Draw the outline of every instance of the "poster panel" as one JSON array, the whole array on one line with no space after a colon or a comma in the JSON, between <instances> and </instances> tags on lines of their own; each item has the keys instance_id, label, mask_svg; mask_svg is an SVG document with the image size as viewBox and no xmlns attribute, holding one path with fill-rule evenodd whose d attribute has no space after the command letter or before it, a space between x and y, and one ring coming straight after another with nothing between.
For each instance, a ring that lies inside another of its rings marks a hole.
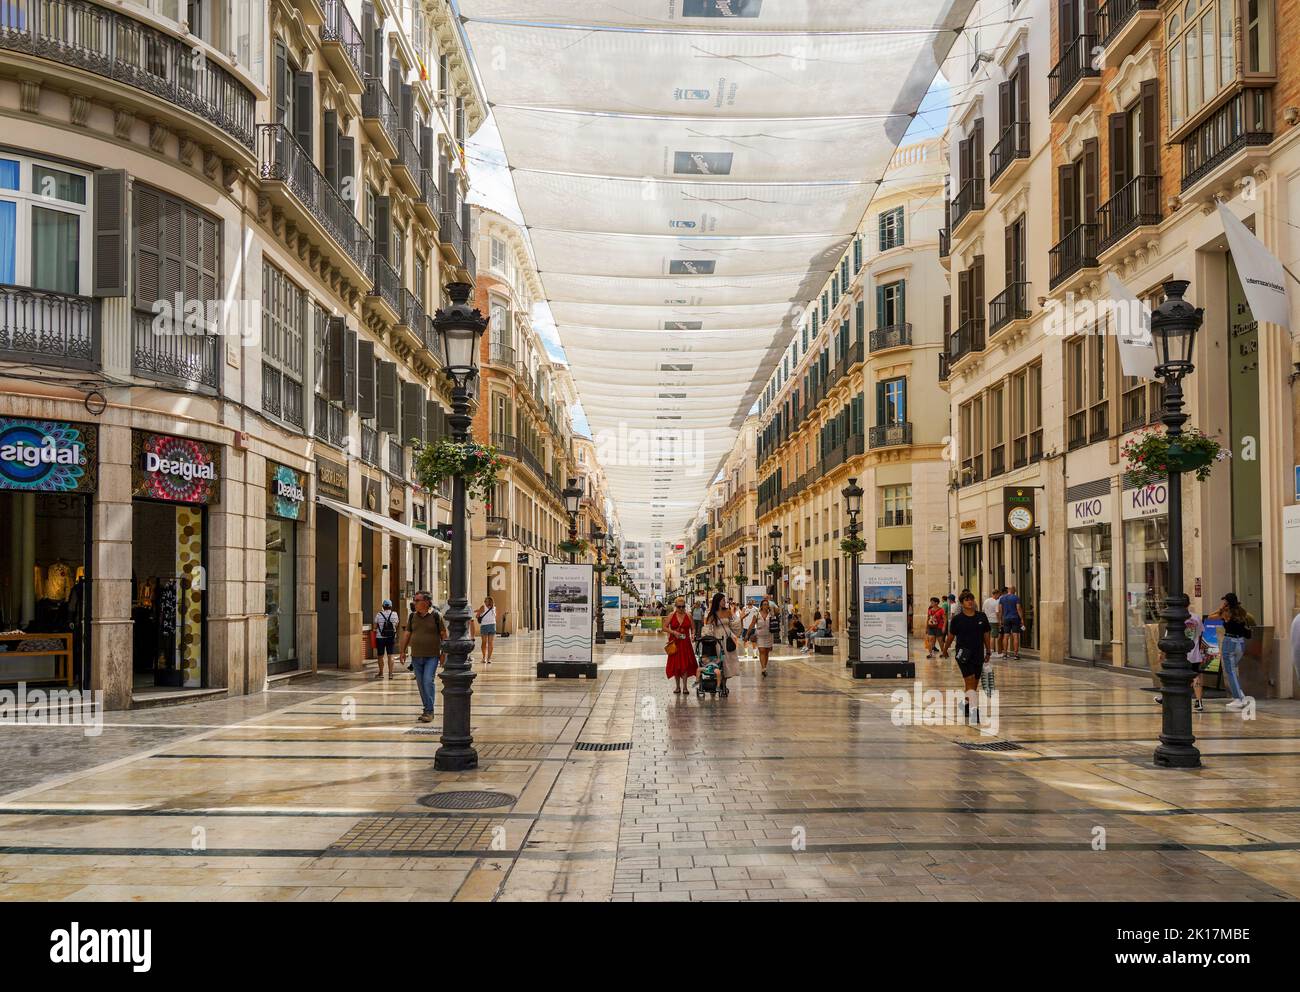
<instances>
[{"instance_id":1,"label":"poster panel","mask_svg":"<svg viewBox=\"0 0 1300 992\"><path fill-rule=\"evenodd\" d=\"M762 585L746 585L744 588L744 599L746 604L751 604L758 607L767 594L767 587Z\"/></svg>"},{"instance_id":2,"label":"poster panel","mask_svg":"<svg viewBox=\"0 0 1300 992\"><path fill-rule=\"evenodd\" d=\"M604 612L603 621L605 632L618 631L622 611L621 594L621 587L617 585L602 585L602 608Z\"/></svg>"},{"instance_id":3,"label":"poster panel","mask_svg":"<svg viewBox=\"0 0 1300 992\"><path fill-rule=\"evenodd\" d=\"M544 584L546 607L543 625L543 662L574 662L589 663L593 660L594 570L592 564L572 564L547 562L544 567Z\"/></svg>"},{"instance_id":4,"label":"poster panel","mask_svg":"<svg viewBox=\"0 0 1300 992\"><path fill-rule=\"evenodd\" d=\"M906 661L908 657L908 637L906 605L907 568L905 564L877 564L859 563L858 599L860 642L860 659L865 662L888 661Z\"/></svg>"}]
</instances>

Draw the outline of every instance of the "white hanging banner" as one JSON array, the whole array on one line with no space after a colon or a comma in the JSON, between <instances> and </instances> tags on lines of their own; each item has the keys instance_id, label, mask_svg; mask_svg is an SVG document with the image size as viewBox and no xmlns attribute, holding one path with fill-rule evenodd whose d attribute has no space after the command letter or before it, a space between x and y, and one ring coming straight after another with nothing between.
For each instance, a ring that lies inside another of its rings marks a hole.
<instances>
[{"instance_id":1,"label":"white hanging banner","mask_svg":"<svg viewBox=\"0 0 1300 992\"><path fill-rule=\"evenodd\" d=\"M587 663L592 662L594 605L594 570L592 564L570 564L547 562L544 567L544 581L546 609L543 625L543 662L576 662Z\"/></svg>"},{"instance_id":2,"label":"white hanging banner","mask_svg":"<svg viewBox=\"0 0 1300 992\"><path fill-rule=\"evenodd\" d=\"M1286 275L1282 264L1225 204L1220 201L1218 208L1236 268L1255 320L1277 324L1290 331L1289 307L1285 282Z\"/></svg>"},{"instance_id":3,"label":"white hanging banner","mask_svg":"<svg viewBox=\"0 0 1300 992\"><path fill-rule=\"evenodd\" d=\"M907 569L906 564L875 564L861 563L858 567L858 598L860 650L860 660L865 662L908 661L908 635L906 605Z\"/></svg>"},{"instance_id":4,"label":"white hanging banner","mask_svg":"<svg viewBox=\"0 0 1300 992\"><path fill-rule=\"evenodd\" d=\"M1114 329L1122 369L1125 375L1148 379L1156 378L1157 355L1151 330L1151 308L1146 302L1139 300L1112 271L1108 276L1108 289L1111 299L1111 323Z\"/></svg>"}]
</instances>

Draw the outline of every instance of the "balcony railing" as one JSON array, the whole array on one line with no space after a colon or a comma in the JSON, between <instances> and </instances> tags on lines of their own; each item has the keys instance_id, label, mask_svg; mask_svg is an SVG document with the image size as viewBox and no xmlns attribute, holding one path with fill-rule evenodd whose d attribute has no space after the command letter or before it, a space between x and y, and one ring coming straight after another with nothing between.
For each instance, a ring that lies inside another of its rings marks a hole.
<instances>
[{"instance_id":1,"label":"balcony railing","mask_svg":"<svg viewBox=\"0 0 1300 992\"><path fill-rule=\"evenodd\" d=\"M1087 412L1082 409L1069 415L1067 419L1067 450L1073 450L1086 445L1088 441L1087 432Z\"/></svg>"},{"instance_id":2,"label":"balcony railing","mask_svg":"<svg viewBox=\"0 0 1300 992\"><path fill-rule=\"evenodd\" d=\"M132 367L134 373L144 377L171 381L187 387L214 390L218 388L219 367L218 362L220 337L215 333L204 332L196 333L179 327L172 332L164 332L154 328L155 315L150 312L136 311L133 316Z\"/></svg>"},{"instance_id":3,"label":"balcony railing","mask_svg":"<svg viewBox=\"0 0 1300 992\"><path fill-rule=\"evenodd\" d=\"M1028 305L1029 283L1024 281L1012 283L989 301L989 334L994 334L1015 320L1027 319L1030 315Z\"/></svg>"},{"instance_id":4,"label":"balcony railing","mask_svg":"<svg viewBox=\"0 0 1300 992\"><path fill-rule=\"evenodd\" d=\"M983 317L971 317L949 335L948 348L949 365L969 354L983 351L985 346L985 323Z\"/></svg>"},{"instance_id":5,"label":"balcony railing","mask_svg":"<svg viewBox=\"0 0 1300 992\"><path fill-rule=\"evenodd\" d=\"M1252 87L1238 92L1186 136L1182 141L1183 163L1181 190L1185 191L1245 147L1268 145L1273 139L1271 90Z\"/></svg>"},{"instance_id":6,"label":"balcony railing","mask_svg":"<svg viewBox=\"0 0 1300 992\"><path fill-rule=\"evenodd\" d=\"M890 446L907 445L912 444L912 425L910 421L896 424L873 426L869 428L869 444L872 449Z\"/></svg>"},{"instance_id":7,"label":"balcony railing","mask_svg":"<svg viewBox=\"0 0 1300 992\"><path fill-rule=\"evenodd\" d=\"M1006 445L999 443L990 447L989 452L989 477L995 477L1002 474L1006 469L1005 461L1006 453Z\"/></svg>"},{"instance_id":8,"label":"balcony railing","mask_svg":"<svg viewBox=\"0 0 1300 992\"><path fill-rule=\"evenodd\" d=\"M1019 159L1027 159L1030 154L1029 122L1013 122L1006 127L990 152L990 171L991 181L996 181L1011 163Z\"/></svg>"},{"instance_id":9,"label":"balcony railing","mask_svg":"<svg viewBox=\"0 0 1300 992\"><path fill-rule=\"evenodd\" d=\"M1042 456L1043 430L1039 428L1031 432L1014 437L1012 444L1013 468L1020 468L1030 463L1039 461Z\"/></svg>"},{"instance_id":10,"label":"balcony railing","mask_svg":"<svg viewBox=\"0 0 1300 992\"><path fill-rule=\"evenodd\" d=\"M980 482L984 479L983 469L984 465L982 453L978 453L962 460L960 472L960 485L968 485Z\"/></svg>"},{"instance_id":11,"label":"balcony railing","mask_svg":"<svg viewBox=\"0 0 1300 992\"><path fill-rule=\"evenodd\" d=\"M469 275L471 282L475 281L477 276L476 265L476 254L472 246L472 240L468 232L465 232L462 257L464 262L464 266Z\"/></svg>"},{"instance_id":12,"label":"balcony railing","mask_svg":"<svg viewBox=\"0 0 1300 992\"><path fill-rule=\"evenodd\" d=\"M394 167L406 170L407 178L411 191L418 191L422 171L419 153L410 129L400 126L397 131L395 142L397 149L397 155L390 161Z\"/></svg>"},{"instance_id":13,"label":"balcony railing","mask_svg":"<svg viewBox=\"0 0 1300 992\"><path fill-rule=\"evenodd\" d=\"M388 442L388 470L391 475L401 478L405 478L405 453L402 443L391 437Z\"/></svg>"},{"instance_id":14,"label":"balcony railing","mask_svg":"<svg viewBox=\"0 0 1300 992\"><path fill-rule=\"evenodd\" d=\"M423 208L432 219L437 219L441 208L441 197L437 183L437 173L435 169L422 169L420 179L420 196L416 204Z\"/></svg>"},{"instance_id":15,"label":"balcony railing","mask_svg":"<svg viewBox=\"0 0 1300 992\"><path fill-rule=\"evenodd\" d=\"M1049 286L1054 289L1066 279L1083 269L1096 267L1098 263L1096 258L1100 226L1095 223L1085 223L1077 226L1049 251Z\"/></svg>"},{"instance_id":16,"label":"balcony railing","mask_svg":"<svg viewBox=\"0 0 1300 992\"><path fill-rule=\"evenodd\" d=\"M379 254L373 254L371 271L373 285L368 295L379 298L391 307L392 311L400 316L402 312L402 289L400 277L391 264Z\"/></svg>"},{"instance_id":17,"label":"balcony railing","mask_svg":"<svg viewBox=\"0 0 1300 992\"><path fill-rule=\"evenodd\" d=\"M423 303L408 289L402 288L401 293L401 302L400 317L401 323L407 326L424 347L429 347L431 343L426 336L428 325L428 320Z\"/></svg>"},{"instance_id":18,"label":"balcony railing","mask_svg":"<svg viewBox=\"0 0 1300 992\"><path fill-rule=\"evenodd\" d=\"M869 349L872 353L886 349L910 345L912 341L912 325L907 322L902 323L870 330L868 339Z\"/></svg>"},{"instance_id":19,"label":"balcony railing","mask_svg":"<svg viewBox=\"0 0 1300 992\"><path fill-rule=\"evenodd\" d=\"M10 285L0 286L0 358L39 365L51 365L89 370L99 368L101 362L100 299L51 292Z\"/></svg>"},{"instance_id":20,"label":"balcony railing","mask_svg":"<svg viewBox=\"0 0 1300 992\"><path fill-rule=\"evenodd\" d=\"M1097 10L1099 33L1103 46L1108 46L1139 10L1158 10L1158 0L1107 0Z\"/></svg>"},{"instance_id":21,"label":"balcony railing","mask_svg":"<svg viewBox=\"0 0 1300 992\"><path fill-rule=\"evenodd\" d=\"M232 74L210 59L196 58L193 45L104 5L83 0L41 0L27 3L8 2L0 16L0 48L25 53L121 82L206 120L252 152L254 148L256 96Z\"/></svg>"},{"instance_id":22,"label":"balcony railing","mask_svg":"<svg viewBox=\"0 0 1300 992\"><path fill-rule=\"evenodd\" d=\"M510 525L507 517L496 515L488 515L486 518L486 533L488 537L504 539L510 534Z\"/></svg>"},{"instance_id":23,"label":"balcony railing","mask_svg":"<svg viewBox=\"0 0 1300 992\"><path fill-rule=\"evenodd\" d=\"M1161 222L1160 191L1160 176L1138 176L1125 185L1099 208L1100 239L1099 250L1103 250L1113 245L1138 228L1147 225L1157 225Z\"/></svg>"},{"instance_id":24,"label":"balcony railing","mask_svg":"<svg viewBox=\"0 0 1300 992\"><path fill-rule=\"evenodd\" d=\"M878 519L878 527L910 526L912 523L912 511L909 509L899 509L895 510L886 510L881 513Z\"/></svg>"},{"instance_id":25,"label":"balcony railing","mask_svg":"<svg viewBox=\"0 0 1300 992\"><path fill-rule=\"evenodd\" d=\"M846 352L844 363L846 373L850 369L855 365L862 363L864 356L864 342L860 339L850 344Z\"/></svg>"},{"instance_id":26,"label":"balcony railing","mask_svg":"<svg viewBox=\"0 0 1300 992\"><path fill-rule=\"evenodd\" d=\"M314 399L314 435L318 440L340 448L345 447L348 435L347 430L347 414L343 408L332 403L318 394Z\"/></svg>"},{"instance_id":27,"label":"balcony railing","mask_svg":"<svg viewBox=\"0 0 1300 992\"><path fill-rule=\"evenodd\" d=\"M979 177L971 177L964 182L952 202L951 221L953 228L957 227L970 213L985 209L983 179Z\"/></svg>"},{"instance_id":28,"label":"balcony railing","mask_svg":"<svg viewBox=\"0 0 1300 992\"><path fill-rule=\"evenodd\" d=\"M362 269L366 269L372 249L370 235L355 217L351 205L332 187L298 143L291 131L283 124L258 125L260 174L263 181L282 182L299 202L322 226L339 247Z\"/></svg>"},{"instance_id":29,"label":"balcony railing","mask_svg":"<svg viewBox=\"0 0 1300 992\"><path fill-rule=\"evenodd\" d=\"M1077 36L1063 54L1061 59L1049 73L1049 110L1054 110L1069 94L1083 78L1100 76L1100 71L1093 63L1093 49L1097 44L1097 36L1089 34Z\"/></svg>"},{"instance_id":30,"label":"balcony railing","mask_svg":"<svg viewBox=\"0 0 1300 992\"><path fill-rule=\"evenodd\" d=\"M262 370L262 411L301 429L304 425L303 389L301 384L286 376L283 372L271 365L263 363Z\"/></svg>"},{"instance_id":31,"label":"balcony railing","mask_svg":"<svg viewBox=\"0 0 1300 992\"><path fill-rule=\"evenodd\" d=\"M361 457L364 462L374 467L379 468L379 433L375 428L362 424L360 436L361 446Z\"/></svg>"},{"instance_id":32,"label":"balcony railing","mask_svg":"<svg viewBox=\"0 0 1300 992\"><path fill-rule=\"evenodd\" d=\"M365 89L362 95L362 118L377 120L389 141L394 147L398 147L398 135L400 124L399 114L380 77L370 76L365 79Z\"/></svg>"},{"instance_id":33,"label":"balcony railing","mask_svg":"<svg viewBox=\"0 0 1300 992\"><path fill-rule=\"evenodd\" d=\"M489 348L489 363L509 368L514 368L516 361L516 350L511 346L496 342L491 342Z\"/></svg>"},{"instance_id":34,"label":"balcony railing","mask_svg":"<svg viewBox=\"0 0 1300 992\"><path fill-rule=\"evenodd\" d=\"M349 64L355 72L358 79L364 79L364 44L358 27L349 12L343 0L324 0L325 18L324 23L319 30L323 42L337 44L342 50Z\"/></svg>"},{"instance_id":35,"label":"balcony railing","mask_svg":"<svg viewBox=\"0 0 1300 992\"><path fill-rule=\"evenodd\" d=\"M458 251L463 250L463 239L458 211L452 206L450 197L445 191L439 218L439 239L442 243L451 245Z\"/></svg>"}]
</instances>

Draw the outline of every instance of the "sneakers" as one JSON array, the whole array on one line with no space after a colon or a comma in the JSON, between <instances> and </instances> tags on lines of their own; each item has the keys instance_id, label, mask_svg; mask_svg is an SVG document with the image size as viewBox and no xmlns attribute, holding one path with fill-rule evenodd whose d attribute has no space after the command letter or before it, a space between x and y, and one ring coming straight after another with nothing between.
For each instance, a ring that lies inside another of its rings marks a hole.
<instances>
[{"instance_id":1,"label":"sneakers","mask_svg":"<svg viewBox=\"0 0 1300 992\"><path fill-rule=\"evenodd\" d=\"M1202 699L1195 699L1193 702L1193 708L1195 712L1204 712L1204 707Z\"/></svg>"},{"instance_id":2,"label":"sneakers","mask_svg":"<svg viewBox=\"0 0 1300 992\"><path fill-rule=\"evenodd\" d=\"M1162 704L1163 699L1162 695L1158 694L1154 696L1154 702L1157 704Z\"/></svg>"},{"instance_id":3,"label":"sneakers","mask_svg":"<svg viewBox=\"0 0 1300 992\"><path fill-rule=\"evenodd\" d=\"M423 723L431 723L433 719L433 713L425 711L418 718L418 722Z\"/></svg>"},{"instance_id":4,"label":"sneakers","mask_svg":"<svg viewBox=\"0 0 1300 992\"><path fill-rule=\"evenodd\" d=\"M1240 699L1234 699L1233 701L1228 703L1225 708L1229 710L1239 711L1245 707L1246 703Z\"/></svg>"}]
</instances>

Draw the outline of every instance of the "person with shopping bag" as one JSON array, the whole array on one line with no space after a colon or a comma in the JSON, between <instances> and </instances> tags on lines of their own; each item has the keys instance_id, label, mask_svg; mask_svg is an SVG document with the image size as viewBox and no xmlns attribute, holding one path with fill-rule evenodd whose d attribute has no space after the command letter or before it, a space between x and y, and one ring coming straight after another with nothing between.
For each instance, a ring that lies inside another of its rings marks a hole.
<instances>
[{"instance_id":1,"label":"person with shopping bag","mask_svg":"<svg viewBox=\"0 0 1300 992\"><path fill-rule=\"evenodd\" d=\"M703 623L700 641L702 658L711 658L720 664L722 672L718 694L728 695L727 681L741 674L738 654L738 646L743 634L740 619L725 603L725 598L722 593L716 593Z\"/></svg>"},{"instance_id":2,"label":"person with shopping bag","mask_svg":"<svg viewBox=\"0 0 1300 992\"><path fill-rule=\"evenodd\" d=\"M962 594L960 600L960 610L951 618L943 644L945 652L956 642L956 659L964 684L966 695L964 714L967 721L979 724L978 693L984 668L988 664L992 651L991 627L986 616L976 609L975 596L967 589ZM970 706L972 698L976 702L975 707Z\"/></svg>"}]
</instances>

